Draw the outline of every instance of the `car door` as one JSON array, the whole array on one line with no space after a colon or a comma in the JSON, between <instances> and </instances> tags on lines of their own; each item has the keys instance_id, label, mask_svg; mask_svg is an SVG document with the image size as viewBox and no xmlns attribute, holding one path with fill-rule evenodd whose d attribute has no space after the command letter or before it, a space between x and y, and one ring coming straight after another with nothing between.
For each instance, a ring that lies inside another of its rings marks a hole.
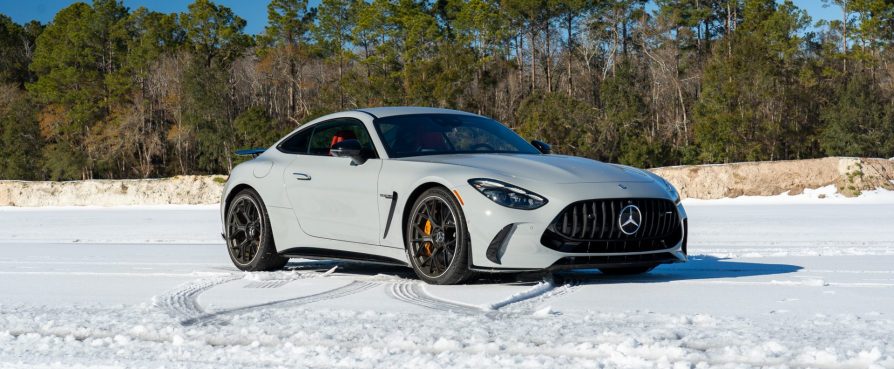
<instances>
[{"instance_id":1,"label":"car door","mask_svg":"<svg viewBox=\"0 0 894 369\"><path fill-rule=\"evenodd\" d=\"M302 230L310 236L329 239L377 245L379 240L379 217L377 184L382 162L375 150L368 131L361 121L353 118L340 118L315 125L306 140L307 150L303 153L297 153L284 174L284 186L293 210ZM369 158L362 164L354 164L350 158L339 158L330 155L330 147L336 143L347 139L357 139L361 143L365 156Z\"/></svg>"}]
</instances>

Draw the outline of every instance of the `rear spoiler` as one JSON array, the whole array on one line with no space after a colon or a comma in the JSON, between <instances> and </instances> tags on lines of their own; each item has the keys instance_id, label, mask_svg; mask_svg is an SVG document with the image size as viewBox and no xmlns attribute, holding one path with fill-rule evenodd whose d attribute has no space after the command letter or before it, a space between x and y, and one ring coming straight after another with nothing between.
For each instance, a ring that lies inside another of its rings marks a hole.
<instances>
[{"instance_id":1,"label":"rear spoiler","mask_svg":"<svg viewBox=\"0 0 894 369\"><path fill-rule=\"evenodd\" d=\"M238 150L234 152L238 156L249 156L256 157L265 152L266 150L267 149L259 148L251 148L253 149L248 149Z\"/></svg>"}]
</instances>

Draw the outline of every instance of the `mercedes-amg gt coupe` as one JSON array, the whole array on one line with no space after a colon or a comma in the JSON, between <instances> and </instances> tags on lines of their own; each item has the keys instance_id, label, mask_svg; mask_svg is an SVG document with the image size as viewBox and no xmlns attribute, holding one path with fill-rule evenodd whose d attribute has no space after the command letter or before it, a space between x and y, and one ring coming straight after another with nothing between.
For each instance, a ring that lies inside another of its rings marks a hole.
<instances>
[{"instance_id":1,"label":"mercedes-amg gt coupe","mask_svg":"<svg viewBox=\"0 0 894 369\"><path fill-rule=\"evenodd\" d=\"M232 169L220 201L224 236L231 261L242 271L268 271L283 268L290 258L333 259L384 263L411 267L422 281L435 284L459 284L481 273L549 271L565 269L596 268L607 274L635 274L648 272L658 265L687 261L687 217L676 189L669 182L648 171L577 157L551 154L550 146L540 141L526 141L503 124L483 116L455 110L415 107L381 107L333 113L302 125L267 149L242 150L239 154L256 156Z\"/></svg>"}]
</instances>

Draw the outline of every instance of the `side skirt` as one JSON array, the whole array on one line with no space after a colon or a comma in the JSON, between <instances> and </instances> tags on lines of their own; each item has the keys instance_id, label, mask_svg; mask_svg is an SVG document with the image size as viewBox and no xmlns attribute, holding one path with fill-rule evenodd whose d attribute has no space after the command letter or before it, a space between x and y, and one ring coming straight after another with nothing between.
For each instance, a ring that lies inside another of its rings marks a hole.
<instances>
[{"instance_id":1,"label":"side skirt","mask_svg":"<svg viewBox=\"0 0 894 369\"><path fill-rule=\"evenodd\" d=\"M279 253L282 256L293 258L304 258L322 260L335 260L358 261L377 264L408 267L408 264L400 260L384 256L347 251L308 247L297 247L286 249Z\"/></svg>"}]
</instances>

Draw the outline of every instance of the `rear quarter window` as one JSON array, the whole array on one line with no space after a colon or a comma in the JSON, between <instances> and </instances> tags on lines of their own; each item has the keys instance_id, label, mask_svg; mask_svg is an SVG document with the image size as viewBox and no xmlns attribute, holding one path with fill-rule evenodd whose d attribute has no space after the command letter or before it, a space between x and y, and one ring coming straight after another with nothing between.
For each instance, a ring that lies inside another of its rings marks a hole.
<instances>
[{"instance_id":1,"label":"rear quarter window","mask_svg":"<svg viewBox=\"0 0 894 369\"><path fill-rule=\"evenodd\" d=\"M284 141L277 147L281 152L293 154L307 154L310 137L314 129L312 128L302 130L296 133Z\"/></svg>"}]
</instances>

